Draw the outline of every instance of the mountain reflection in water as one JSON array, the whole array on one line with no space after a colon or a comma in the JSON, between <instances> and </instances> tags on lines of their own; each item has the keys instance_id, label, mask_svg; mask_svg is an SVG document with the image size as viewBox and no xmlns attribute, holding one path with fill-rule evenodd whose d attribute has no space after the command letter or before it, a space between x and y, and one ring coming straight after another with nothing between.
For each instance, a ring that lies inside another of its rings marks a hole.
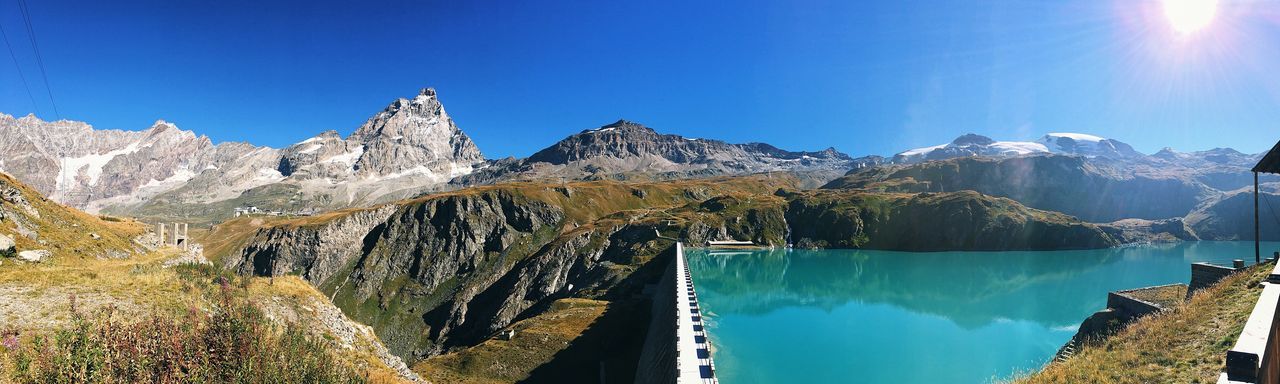
<instances>
[{"instance_id":1,"label":"mountain reflection in water","mask_svg":"<svg viewBox=\"0 0 1280 384\"><path fill-rule=\"evenodd\" d=\"M1053 251L919 253L857 250L770 250L724 253L692 248L686 252L716 350L718 373L726 384L807 380L819 382L982 382L1039 367L1072 335L1081 320L1105 306L1107 291L1188 281L1190 262L1205 261L1228 264L1235 258L1253 258L1252 242L1190 242L1091 250ZM1280 243L1267 243L1267 249L1280 249Z\"/></svg>"}]
</instances>

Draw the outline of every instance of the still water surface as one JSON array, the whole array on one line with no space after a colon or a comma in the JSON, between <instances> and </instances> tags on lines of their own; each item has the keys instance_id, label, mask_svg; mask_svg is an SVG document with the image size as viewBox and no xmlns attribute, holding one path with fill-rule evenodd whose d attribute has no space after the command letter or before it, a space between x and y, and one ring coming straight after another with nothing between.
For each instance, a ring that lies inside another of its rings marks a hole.
<instances>
[{"instance_id":1,"label":"still water surface","mask_svg":"<svg viewBox=\"0 0 1280 384\"><path fill-rule=\"evenodd\" d=\"M1231 259L1253 259L1253 242L1191 242L1094 250L1033 252L956 252L922 253L854 250L780 250L727 253L689 248L686 253L713 344L718 376L724 384L819 382L977 383L1036 369L1049 360L1063 343L1069 340L1082 320L1105 305L1107 291L1189 281L1191 262L1205 261L1229 265ZM1280 250L1280 243L1264 243L1264 250Z\"/></svg>"}]
</instances>

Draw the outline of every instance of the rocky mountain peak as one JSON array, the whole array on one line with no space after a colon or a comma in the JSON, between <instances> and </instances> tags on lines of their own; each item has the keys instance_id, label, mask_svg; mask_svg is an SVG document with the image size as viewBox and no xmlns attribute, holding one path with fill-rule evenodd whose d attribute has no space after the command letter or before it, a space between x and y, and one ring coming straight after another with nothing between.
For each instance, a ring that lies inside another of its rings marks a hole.
<instances>
[{"instance_id":1,"label":"rocky mountain peak","mask_svg":"<svg viewBox=\"0 0 1280 384\"><path fill-rule=\"evenodd\" d=\"M796 152L784 150L765 143L732 144L717 140L684 137L679 135L661 133L642 124L624 119L595 128L583 130L535 153L525 160L525 165L542 163L565 166L554 171L574 177L629 172L669 175L704 175L737 174L783 170L843 170L852 166L850 157L831 148L814 152Z\"/></svg>"},{"instance_id":2,"label":"rocky mountain peak","mask_svg":"<svg viewBox=\"0 0 1280 384\"><path fill-rule=\"evenodd\" d=\"M457 127L438 100L436 90L424 87L412 101L402 98L396 100L381 112L373 116L354 132L347 140L354 143L353 147L363 147L353 168L365 177L412 173L430 175L434 179L446 180L471 171L472 166L483 161L483 156L470 138Z\"/></svg>"},{"instance_id":3,"label":"rocky mountain peak","mask_svg":"<svg viewBox=\"0 0 1280 384\"><path fill-rule=\"evenodd\" d=\"M607 132L628 133L634 133L656 135L656 131L642 124L624 119L621 119L617 121L597 128L583 130L581 133L603 133Z\"/></svg>"},{"instance_id":4,"label":"rocky mountain peak","mask_svg":"<svg viewBox=\"0 0 1280 384\"><path fill-rule=\"evenodd\" d=\"M340 133L335 130L326 130L314 137L320 139L342 139Z\"/></svg>"},{"instance_id":5,"label":"rocky mountain peak","mask_svg":"<svg viewBox=\"0 0 1280 384\"><path fill-rule=\"evenodd\" d=\"M956 146L983 145L991 145L996 141L988 137L976 134L970 133L958 137L951 143Z\"/></svg>"},{"instance_id":6,"label":"rocky mountain peak","mask_svg":"<svg viewBox=\"0 0 1280 384\"><path fill-rule=\"evenodd\" d=\"M436 93L435 89L430 87L426 87L421 89L420 90L417 97L415 97L415 100L422 99L429 99L427 98L433 99L436 97Z\"/></svg>"}]
</instances>

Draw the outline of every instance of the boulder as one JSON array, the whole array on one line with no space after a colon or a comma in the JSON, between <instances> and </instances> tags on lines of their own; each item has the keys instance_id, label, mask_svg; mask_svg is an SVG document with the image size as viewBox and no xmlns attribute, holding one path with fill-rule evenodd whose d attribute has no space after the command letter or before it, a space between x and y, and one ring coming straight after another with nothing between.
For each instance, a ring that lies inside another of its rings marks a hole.
<instances>
[{"instance_id":1,"label":"boulder","mask_svg":"<svg viewBox=\"0 0 1280 384\"><path fill-rule=\"evenodd\" d=\"M0 256L6 257L10 257L14 256L14 252L15 242L13 238L7 235L0 235Z\"/></svg>"},{"instance_id":2,"label":"boulder","mask_svg":"<svg viewBox=\"0 0 1280 384\"><path fill-rule=\"evenodd\" d=\"M51 257L52 255L50 251L46 250L29 250L27 251L22 251L17 254L18 259L29 262L35 263L39 263Z\"/></svg>"}]
</instances>

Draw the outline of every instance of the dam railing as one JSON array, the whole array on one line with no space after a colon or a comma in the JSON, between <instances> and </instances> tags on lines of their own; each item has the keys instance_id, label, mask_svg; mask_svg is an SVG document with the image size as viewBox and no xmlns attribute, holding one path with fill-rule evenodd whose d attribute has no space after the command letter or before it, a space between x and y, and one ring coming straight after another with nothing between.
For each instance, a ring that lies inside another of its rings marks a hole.
<instances>
[{"instance_id":1,"label":"dam railing","mask_svg":"<svg viewBox=\"0 0 1280 384\"><path fill-rule=\"evenodd\" d=\"M1280 383L1280 318L1280 273L1280 263L1272 264L1272 271L1263 283L1263 290L1235 344L1226 354L1225 371L1219 378L1219 383Z\"/></svg>"},{"instance_id":2,"label":"dam railing","mask_svg":"<svg viewBox=\"0 0 1280 384\"><path fill-rule=\"evenodd\" d=\"M652 316L649 330L639 364L636 383L717 384L714 363L711 356L711 344L707 336L696 290L688 268L682 243L676 242L673 260L654 291Z\"/></svg>"}]
</instances>

